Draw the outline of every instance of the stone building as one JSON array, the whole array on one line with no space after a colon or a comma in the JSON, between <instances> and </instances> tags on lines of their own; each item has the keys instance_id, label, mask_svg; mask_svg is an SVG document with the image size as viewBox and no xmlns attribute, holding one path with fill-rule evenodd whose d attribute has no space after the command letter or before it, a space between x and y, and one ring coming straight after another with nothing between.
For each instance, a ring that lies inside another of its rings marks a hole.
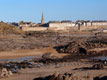
<instances>
[{"instance_id":1,"label":"stone building","mask_svg":"<svg viewBox=\"0 0 107 80\"><path fill-rule=\"evenodd\" d=\"M92 21L92 26L107 26L107 21Z\"/></svg>"},{"instance_id":2,"label":"stone building","mask_svg":"<svg viewBox=\"0 0 107 80\"><path fill-rule=\"evenodd\" d=\"M18 25L21 27L35 27L36 25L36 23L29 22L21 21L21 23L20 21Z\"/></svg>"},{"instance_id":3,"label":"stone building","mask_svg":"<svg viewBox=\"0 0 107 80\"><path fill-rule=\"evenodd\" d=\"M76 24L74 22L70 21L60 21L62 22L58 21L51 21L47 24L49 24L49 28L59 30L65 30L70 28L75 27Z\"/></svg>"},{"instance_id":4,"label":"stone building","mask_svg":"<svg viewBox=\"0 0 107 80\"><path fill-rule=\"evenodd\" d=\"M88 26L86 27L91 26L107 26L107 21L92 21L88 22L84 22L84 25L81 26Z\"/></svg>"}]
</instances>

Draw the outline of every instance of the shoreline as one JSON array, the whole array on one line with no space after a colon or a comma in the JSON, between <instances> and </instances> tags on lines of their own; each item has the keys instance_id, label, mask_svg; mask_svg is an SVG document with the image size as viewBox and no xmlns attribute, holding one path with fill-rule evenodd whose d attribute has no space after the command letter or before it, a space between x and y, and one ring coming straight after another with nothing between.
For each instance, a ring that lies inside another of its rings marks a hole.
<instances>
[{"instance_id":1,"label":"shoreline","mask_svg":"<svg viewBox=\"0 0 107 80\"><path fill-rule=\"evenodd\" d=\"M56 52L56 50L51 47L47 47L49 48L36 49L28 50L30 49L17 50L6 52L8 51L4 52L0 52L0 59L13 59L21 57L34 56L38 56L42 55L46 53L50 53L54 56L61 57L68 55L69 54L60 53Z\"/></svg>"}]
</instances>

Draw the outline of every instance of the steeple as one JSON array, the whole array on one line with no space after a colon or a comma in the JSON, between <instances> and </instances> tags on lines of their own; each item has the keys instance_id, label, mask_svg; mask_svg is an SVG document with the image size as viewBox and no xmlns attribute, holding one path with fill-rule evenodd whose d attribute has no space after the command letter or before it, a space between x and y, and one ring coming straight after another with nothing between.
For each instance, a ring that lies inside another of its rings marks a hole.
<instances>
[{"instance_id":1,"label":"steeple","mask_svg":"<svg viewBox=\"0 0 107 80\"><path fill-rule=\"evenodd\" d=\"M44 24L45 22L44 18L44 14L42 12L42 17L41 24Z\"/></svg>"}]
</instances>

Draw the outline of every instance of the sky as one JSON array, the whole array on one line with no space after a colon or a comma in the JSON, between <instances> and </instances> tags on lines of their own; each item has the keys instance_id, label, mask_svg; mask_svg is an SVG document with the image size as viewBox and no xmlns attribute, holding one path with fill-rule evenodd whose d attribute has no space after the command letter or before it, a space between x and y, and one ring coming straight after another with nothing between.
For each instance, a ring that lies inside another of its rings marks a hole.
<instances>
[{"instance_id":1,"label":"sky","mask_svg":"<svg viewBox=\"0 0 107 80\"><path fill-rule=\"evenodd\" d=\"M69 20L75 21L78 20L107 20L107 0L0 0L0 21L11 22L18 22L23 20L26 21L30 21L38 23L41 22L41 18L42 12L44 13L44 17L46 22L50 21L54 21Z\"/></svg>"}]
</instances>

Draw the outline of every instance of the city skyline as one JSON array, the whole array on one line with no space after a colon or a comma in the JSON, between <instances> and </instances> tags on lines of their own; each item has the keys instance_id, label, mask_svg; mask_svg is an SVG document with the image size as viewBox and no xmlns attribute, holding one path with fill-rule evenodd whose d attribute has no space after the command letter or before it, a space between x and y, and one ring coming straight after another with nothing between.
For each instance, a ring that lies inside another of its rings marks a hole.
<instances>
[{"instance_id":1,"label":"city skyline","mask_svg":"<svg viewBox=\"0 0 107 80\"><path fill-rule=\"evenodd\" d=\"M10 22L18 22L22 20L26 21L30 21L40 23L41 19L42 12L44 12L44 17L46 22L50 21L59 20L70 20L75 21L79 19L82 20L107 20L107 9L106 11L107 5L107 1L105 0L88 0L90 1L82 0L50 0L52 1L48 0L44 0L46 1L40 0L17 0L19 1L15 0L14 1L12 0L1 0L0 3L0 19L1 21Z\"/></svg>"}]
</instances>

